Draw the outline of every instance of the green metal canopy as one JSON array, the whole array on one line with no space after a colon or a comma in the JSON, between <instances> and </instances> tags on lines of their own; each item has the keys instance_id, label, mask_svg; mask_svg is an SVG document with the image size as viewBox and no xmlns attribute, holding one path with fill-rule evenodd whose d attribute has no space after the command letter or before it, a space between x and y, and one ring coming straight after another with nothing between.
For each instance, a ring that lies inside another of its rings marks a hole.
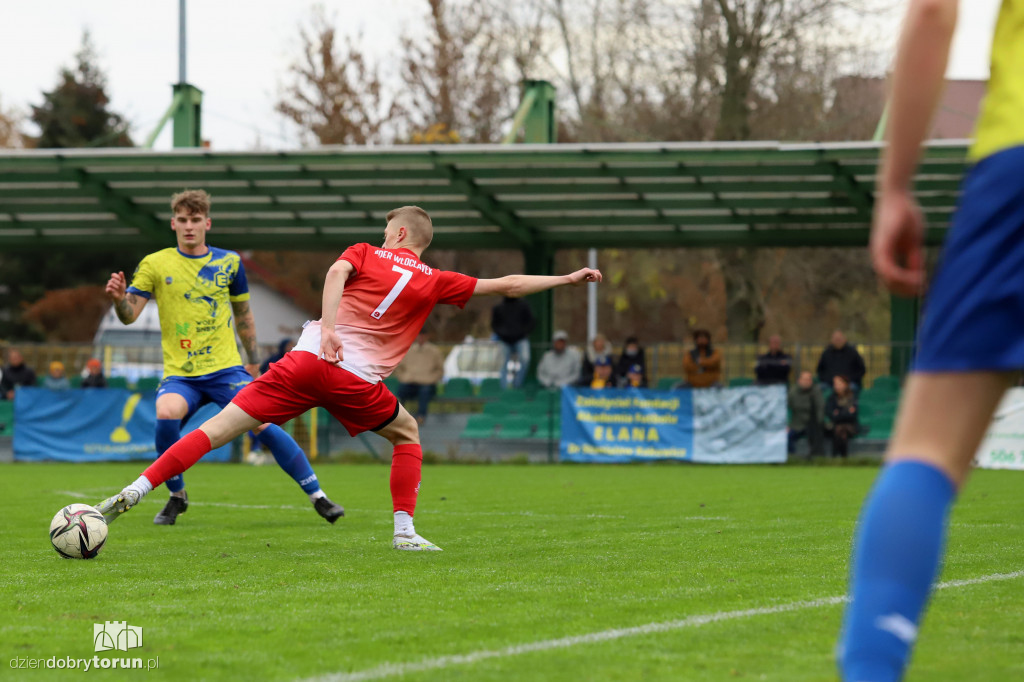
<instances>
[{"instance_id":1,"label":"green metal canopy","mask_svg":"<svg viewBox=\"0 0 1024 682\"><path fill-rule=\"evenodd\" d=\"M336 147L284 152L220 152L195 148L161 152L134 150L40 150L0 152L0 249L37 248L48 243L61 247L170 246L168 198L183 188L205 188L214 197L212 242L223 248L245 249L334 250L358 241L380 242L387 210L411 203L429 210L435 222L435 248L506 248L550 254L554 249L596 247L851 246L866 244L880 147L877 143L809 144L731 143L470 146ZM966 141L930 143L915 185L929 224L928 241L939 242L948 224L965 168Z\"/></svg>"}]
</instances>

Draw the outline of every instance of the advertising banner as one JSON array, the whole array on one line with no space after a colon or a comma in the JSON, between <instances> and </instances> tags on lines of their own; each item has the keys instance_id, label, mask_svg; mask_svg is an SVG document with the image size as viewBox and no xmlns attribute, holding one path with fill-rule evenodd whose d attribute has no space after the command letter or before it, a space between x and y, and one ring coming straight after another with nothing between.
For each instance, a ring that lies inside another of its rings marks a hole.
<instances>
[{"instance_id":1,"label":"advertising banner","mask_svg":"<svg viewBox=\"0 0 1024 682\"><path fill-rule=\"evenodd\" d=\"M107 461L152 460L157 456L154 441L156 419L155 392L134 392L124 389L76 389L56 391L35 387L18 389L15 396L15 429L13 443L14 459L20 461ZM211 404L199 409L182 430L182 435L189 432L221 409ZM202 461L229 461L231 448L230 443L206 455Z\"/></svg>"},{"instance_id":2,"label":"advertising banner","mask_svg":"<svg viewBox=\"0 0 1024 682\"><path fill-rule=\"evenodd\" d=\"M770 463L786 461L786 392L784 386L752 387L663 391L644 389L603 390L566 388L562 390L562 431L560 454L562 460L584 462L623 462L668 459L710 463Z\"/></svg>"}]
</instances>

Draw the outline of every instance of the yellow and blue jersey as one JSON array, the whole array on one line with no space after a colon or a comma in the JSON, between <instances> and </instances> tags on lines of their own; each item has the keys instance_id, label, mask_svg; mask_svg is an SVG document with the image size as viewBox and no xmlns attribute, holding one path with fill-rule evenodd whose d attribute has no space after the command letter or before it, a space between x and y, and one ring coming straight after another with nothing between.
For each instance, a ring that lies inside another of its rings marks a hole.
<instances>
[{"instance_id":1,"label":"yellow and blue jersey","mask_svg":"<svg viewBox=\"0 0 1024 682\"><path fill-rule=\"evenodd\" d=\"M990 75L988 87L975 132L975 140L970 150L969 157L976 161L1008 148L1024 144L1024 126L1020 123L1024 115L1024 0L1003 0L1001 6L992 43Z\"/></svg>"},{"instance_id":2,"label":"yellow and blue jersey","mask_svg":"<svg viewBox=\"0 0 1024 682\"><path fill-rule=\"evenodd\" d=\"M235 337L231 303L249 300L249 294L246 276L239 253L210 247L208 253L202 256L188 256L176 248L167 248L146 256L135 271L128 292L154 300L159 310L165 376L198 377L242 364Z\"/></svg>"}]
</instances>

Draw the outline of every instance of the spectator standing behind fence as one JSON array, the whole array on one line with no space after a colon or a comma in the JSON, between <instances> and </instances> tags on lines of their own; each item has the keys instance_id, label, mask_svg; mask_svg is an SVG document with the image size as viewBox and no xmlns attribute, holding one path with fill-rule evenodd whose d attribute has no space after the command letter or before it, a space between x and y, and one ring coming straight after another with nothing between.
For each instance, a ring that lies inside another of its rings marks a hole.
<instances>
[{"instance_id":1,"label":"spectator standing behind fence","mask_svg":"<svg viewBox=\"0 0 1024 682\"><path fill-rule=\"evenodd\" d=\"M615 368L615 375L620 385L629 385L630 381L628 375L633 367L639 366L642 377L642 385L647 386L647 377L645 351L640 345L636 336L630 336L625 341L622 352L617 361Z\"/></svg>"},{"instance_id":2,"label":"spectator standing behind fence","mask_svg":"<svg viewBox=\"0 0 1024 682\"><path fill-rule=\"evenodd\" d=\"M604 334L598 333L594 338L587 346L585 355L583 359L580 377L584 382L589 381L594 375L598 361L607 361L609 367L612 367L612 349Z\"/></svg>"},{"instance_id":3,"label":"spectator standing behind fence","mask_svg":"<svg viewBox=\"0 0 1024 682\"><path fill-rule=\"evenodd\" d=\"M568 346L568 334L563 331L557 331L553 336L553 348L544 353L537 369L537 379L545 388L559 388L574 384L580 377L581 356L577 350Z\"/></svg>"},{"instance_id":4,"label":"spectator standing behind fence","mask_svg":"<svg viewBox=\"0 0 1024 682\"><path fill-rule=\"evenodd\" d=\"M508 367L510 359L515 355L518 359L518 367L513 378L512 386L518 388L524 384L530 360L530 346L528 337L535 327L535 318L527 301L522 298L506 297L492 308L491 325L494 339L503 346L503 359L501 377L502 389L508 386Z\"/></svg>"},{"instance_id":5,"label":"spectator standing behind fence","mask_svg":"<svg viewBox=\"0 0 1024 682\"><path fill-rule=\"evenodd\" d=\"M81 388L105 388L107 384L105 377L102 371L102 365L101 361L95 358L91 358L86 364L87 375L82 379Z\"/></svg>"},{"instance_id":6,"label":"spectator standing behind fence","mask_svg":"<svg viewBox=\"0 0 1024 682\"><path fill-rule=\"evenodd\" d=\"M847 457L849 440L859 432L859 421L857 400L850 383L844 375L836 375L833 379L833 392L829 397L825 406L826 424L831 431L833 448L833 456Z\"/></svg>"},{"instance_id":7,"label":"spectator standing behind fence","mask_svg":"<svg viewBox=\"0 0 1024 682\"><path fill-rule=\"evenodd\" d=\"M853 392L859 392L862 386L864 376L866 372L864 360L856 348L848 343L845 334L840 330L835 330L832 334L830 344L823 352L817 367L818 379L823 385L824 391L833 385L833 378L838 375L842 375L848 382Z\"/></svg>"},{"instance_id":8,"label":"spectator standing behind fence","mask_svg":"<svg viewBox=\"0 0 1024 682\"><path fill-rule=\"evenodd\" d=\"M788 406L791 413L788 431L788 454L794 454L796 445L802 438L807 438L811 455L823 453L823 437L825 402L821 391L810 371L802 371L797 382L788 392Z\"/></svg>"},{"instance_id":9,"label":"spectator standing behind fence","mask_svg":"<svg viewBox=\"0 0 1024 682\"><path fill-rule=\"evenodd\" d=\"M761 385L788 384L791 370L792 362L791 356L782 350L782 338L778 335L772 335L769 339L769 345L768 352L758 357L755 368L756 384Z\"/></svg>"},{"instance_id":10,"label":"spectator standing behind fence","mask_svg":"<svg viewBox=\"0 0 1024 682\"><path fill-rule=\"evenodd\" d=\"M35 372L25 364L22 354L16 348L10 348L7 353L8 362L3 368L0 380L0 397L9 400L13 400L15 388L19 386L34 386L36 382Z\"/></svg>"},{"instance_id":11,"label":"spectator standing behind fence","mask_svg":"<svg viewBox=\"0 0 1024 682\"><path fill-rule=\"evenodd\" d=\"M417 399L417 407L414 414L418 423L423 424L426 418L429 402L435 397L437 384L443 378L443 357L439 348L430 342L428 332L421 330L416 340L395 370L395 375L399 382L398 398L403 401Z\"/></svg>"},{"instance_id":12,"label":"spectator standing behind fence","mask_svg":"<svg viewBox=\"0 0 1024 682\"><path fill-rule=\"evenodd\" d=\"M62 362L58 361L54 361L50 363L48 374L43 379L42 386L47 389L54 390L66 390L70 389L70 382L66 374L65 368Z\"/></svg>"},{"instance_id":13,"label":"spectator standing behind fence","mask_svg":"<svg viewBox=\"0 0 1024 682\"><path fill-rule=\"evenodd\" d=\"M710 332L699 328L692 333L695 347L685 354L683 360L683 367L685 375L685 384L692 388L706 388L720 386L722 375L722 357L720 351L712 347Z\"/></svg>"}]
</instances>

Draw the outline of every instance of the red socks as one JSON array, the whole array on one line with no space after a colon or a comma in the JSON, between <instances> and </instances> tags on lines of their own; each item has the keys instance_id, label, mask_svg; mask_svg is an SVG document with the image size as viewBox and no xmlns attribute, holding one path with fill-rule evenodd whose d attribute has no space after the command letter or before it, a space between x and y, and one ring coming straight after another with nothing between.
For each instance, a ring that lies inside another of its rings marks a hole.
<instances>
[{"instance_id":1,"label":"red socks","mask_svg":"<svg viewBox=\"0 0 1024 682\"><path fill-rule=\"evenodd\" d=\"M182 473L196 463L199 459L210 451L212 447L209 437L200 429L196 429L180 439L142 473L155 488L172 477Z\"/></svg>"},{"instance_id":2,"label":"red socks","mask_svg":"<svg viewBox=\"0 0 1024 682\"><path fill-rule=\"evenodd\" d=\"M403 511L413 517L421 479L422 451L420 444L403 444L394 447L390 478L390 485L393 502L394 512Z\"/></svg>"}]
</instances>

